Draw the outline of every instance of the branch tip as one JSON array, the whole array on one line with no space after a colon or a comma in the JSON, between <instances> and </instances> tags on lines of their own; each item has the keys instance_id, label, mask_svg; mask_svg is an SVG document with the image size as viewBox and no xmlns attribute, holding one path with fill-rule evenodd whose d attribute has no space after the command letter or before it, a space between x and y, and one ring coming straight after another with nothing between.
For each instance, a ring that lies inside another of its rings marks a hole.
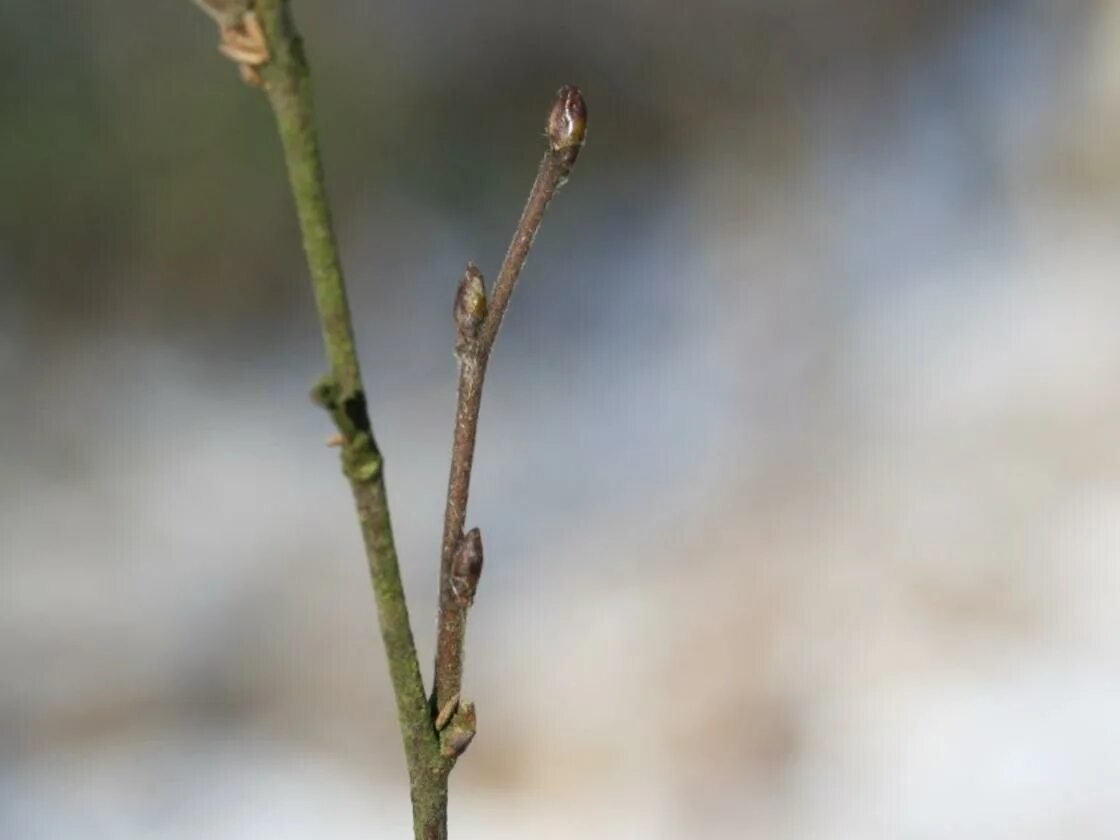
<instances>
[{"instance_id":1,"label":"branch tip","mask_svg":"<svg viewBox=\"0 0 1120 840\"><path fill-rule=\"evenodd\" d=\"M584 143L587 125L587 107L580 90L572 85L565 85L558 90L547 121L547 131L551 147L554 152L573 150L572 162L574 162L574 155Z\"/></svg>"}]
</instances>

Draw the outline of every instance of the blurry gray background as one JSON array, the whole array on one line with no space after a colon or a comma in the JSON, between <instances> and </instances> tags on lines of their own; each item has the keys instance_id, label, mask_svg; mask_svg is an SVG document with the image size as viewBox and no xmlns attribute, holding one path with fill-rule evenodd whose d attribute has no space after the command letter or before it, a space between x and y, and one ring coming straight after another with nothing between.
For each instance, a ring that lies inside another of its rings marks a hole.
<instances>
[{"instance_id":1,"label":"blurry gray background","mask_svg":"<svg viewBox=\"0 0 1120 840\"><path fill-rule=\"evenodd\" d=\"M467 692L479 704L480 734L452 778L454 838L1112 839L1120 810L1120 44L1118 0L926 3L892 0L320 3L295 2L313 68L322 143L418 641L430 673L438 545L454 397L450 299L468 258L493 277L542 150L543 117L559 84L580 84L591 108L589 144L544 225L490 368L469 522L486 533L487 565L468 636ZM389 838L410 836L404 768L357 528L325 419L305 398L325 362L268 106L217 52L215 27L188 2L97 4L43 0L5 5L0 24L0 835L5 838Z\"/></svg>"}]
</instances>

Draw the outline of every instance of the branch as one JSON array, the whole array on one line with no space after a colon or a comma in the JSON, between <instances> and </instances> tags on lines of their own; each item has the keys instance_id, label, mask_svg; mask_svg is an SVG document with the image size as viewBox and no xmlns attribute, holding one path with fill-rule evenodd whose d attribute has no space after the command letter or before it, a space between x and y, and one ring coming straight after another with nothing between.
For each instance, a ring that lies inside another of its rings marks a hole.
<instances>
[{"instance_id":1,"label":"branch","mask_svg":"<svg viewBox=\"0 0 1120 840\"><path fill-rule=\"evenodd\" d=\"M276 118L302 234L330 370L313 391L313 398L329 412L342 438L342 468L350 483L366 550L409 772L416 837L426 840L446 837L447 764L440 755L437 734L429 711L410 624L390 520L381 459L368 416L344 280L330 213L314 122L309 69L300 40L289 13L287 0L257 0L256 7L269 61L255 68Z\"/></svg>"},{"instance_id":2,"label":"branch","mask_svg":"<svg viewBox=\"0 0 1120 840\"><path fill-rule=\"evenodd\" d=\"M476 528L463 536L483 386L489 358L508 305L548 204L569 175L586 136L587 110L580 91L567 85L559 90L546 123L550 146L541 161L535 181L495 283L491 300L488 305L482 275L476 267L469 264L456 296L455 316L458 332L459 387L441 553L440 594L432 706L439 718L451 720L461 692L466 621L482 565L481 539ZM470 555L477 555L477 564L470 563Z\"/></svg>"},{"instance_id":3,"label":"branch","mask_svg":"<svg viewBox=\"0 0 1120 840\"><path fill-rule=\"evenodd\" d=\"M244 81L263 88L276 118L297 213L330 370L312 391L312 399L328 411L339 432L329 442L341 447L341 466L350 484L360 522L396 704L409 773L416 840L446 840L448 776L455 763L475 735L474 705L459 702L466 613L474 598L483 564L482 540L478 529L463 533L483 381L490 353L518 278L550 200L566 180L584 140L587 113L579 90L566 86L559 91L548 120L549 145L494 288L493 300L488 307L481 273L470 265L456 299L455 318L459 333L460 385L441 559L439 622L434 687L431 702L426 698L410 623L389 515L382 460L368 415L346 290L328 202L314 121L309 67L289 11L289 0L194 0L219 24L221 52L237 63Z\"/></svg>"}]
</instances>

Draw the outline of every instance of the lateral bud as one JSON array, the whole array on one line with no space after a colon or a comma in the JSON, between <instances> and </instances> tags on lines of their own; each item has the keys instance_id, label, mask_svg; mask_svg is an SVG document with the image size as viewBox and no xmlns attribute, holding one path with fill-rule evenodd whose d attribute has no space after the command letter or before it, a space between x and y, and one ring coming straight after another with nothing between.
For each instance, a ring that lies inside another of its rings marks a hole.
<instances>
[{"instance_id":1,"label":"lateral bud","mask_svg":"<svg viewBox=\"0 0 1120 840\"><path fill-rule=\"evenodd\" d=\"M454 305L454 316L460 340L464 342L472 341L478 337L488 312L487 299L483 275L474 263L468 263L465 273L459 284Z\"/></svg>"},{"instance_id":2,"label":"lateral bud","mask_svg":"<svg viewBox=\"0 0 1120 840\"><path fill-rule=\"evenodd\" d=\"M559 89L548 117L547 130L551 148L555 152L568 151L571 157L569 163L574 162L575 156L584 142L587 125L587 109L582 94L576 86L566 85Z\"/></svg>"},{"instance_id":3,"label":"lateral bud","mask_svg":"<svg viewBox=\"0 0 1120 840\"><path fill-rule=\"evenodd\" d=\"M451 592L457 603L465 607L470 606L473 602L483 567L483 550L480 530L474 527L460 539L453 555L450 573Z\"/></svg>"},{"instance_id":4,"label":"lateral bud","mask_svg":"<svg viewBox=\"0 0 1120 840\"><path fill-rule=\"evenodd\" d=\"M457 709L444 728L439 732L440 748L441 753L445 758L456 759L463 754L475 736L477 729L477 718L474 704L467 701L458 704Z\"/></svg>"}]
</instances>

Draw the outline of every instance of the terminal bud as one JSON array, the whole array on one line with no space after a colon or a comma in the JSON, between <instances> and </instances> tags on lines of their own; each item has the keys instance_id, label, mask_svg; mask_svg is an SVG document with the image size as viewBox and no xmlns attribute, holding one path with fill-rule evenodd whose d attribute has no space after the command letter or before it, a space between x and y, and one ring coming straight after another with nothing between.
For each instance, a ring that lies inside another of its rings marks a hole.
<instances>
[{"instance_id":1,"label":"terminal bud","mask_svg":"<svg viewBox=\"0 0 1120 840\"><path fill-rule=\"evenodd\" d=\"M569 150L572 155L572 160L584 142L587 124L587 109L582 94L576 86L565 85L558 91L547 121L547 131L551 147L554 152Z\"/></svg>"}]
</instances>

